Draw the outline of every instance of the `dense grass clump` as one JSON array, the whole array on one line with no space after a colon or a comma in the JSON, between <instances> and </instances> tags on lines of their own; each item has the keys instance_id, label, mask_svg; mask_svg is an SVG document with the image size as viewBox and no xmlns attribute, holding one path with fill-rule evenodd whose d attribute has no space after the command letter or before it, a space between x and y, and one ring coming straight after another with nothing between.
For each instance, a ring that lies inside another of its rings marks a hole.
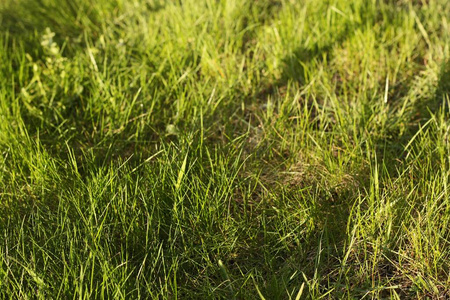
<instances>
[{"instance_id":1,"label":"dense grass clump","mask_svg":"<svg viewBox=\"0 0 450 300\"><path fill-rule=\"evenodd\" d=\"M261 1L215 0L166 1L162 0L5 0L0 2L0 295L4 299L274 299L450 298L450 108L450 3L446 0L329 0L265 0Z\"/></svg>"}]
</instances>

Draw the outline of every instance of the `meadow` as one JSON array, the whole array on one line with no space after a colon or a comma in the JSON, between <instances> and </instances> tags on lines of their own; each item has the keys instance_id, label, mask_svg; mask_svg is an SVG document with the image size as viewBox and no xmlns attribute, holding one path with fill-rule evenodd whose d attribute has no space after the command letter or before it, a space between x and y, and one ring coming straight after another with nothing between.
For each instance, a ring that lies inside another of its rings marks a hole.
<instances>
[{"instance_id":1,"label":"meadow","mask_svg":"<svg viewBox=\"0 0 450 300\"><path fill-rule=\"evenodd\" d=\"M443 299L450 296L450 76L450 1L444 0L82 0L0 0L0 299Z\"/></svg>"}]
</instances>

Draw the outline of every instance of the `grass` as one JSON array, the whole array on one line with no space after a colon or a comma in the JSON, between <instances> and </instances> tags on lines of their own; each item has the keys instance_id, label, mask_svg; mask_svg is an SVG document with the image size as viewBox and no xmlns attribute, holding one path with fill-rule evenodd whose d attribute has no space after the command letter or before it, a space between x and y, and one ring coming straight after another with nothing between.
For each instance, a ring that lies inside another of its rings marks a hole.
<instances>
[{"instance_id":1,"label":"grass","mask_svg":"<svg viewBox=\"0 0 450 300\"><path fill-rule=\"evenodd\" d=\"M450 154L450 46L449 1L363 0L350 1L338 0L193 1L123 0L5 0L0 5L0 297L6 299L317 299L442 298L450 296L450 200L449 196Z\"/></svg>"}]
</instances>

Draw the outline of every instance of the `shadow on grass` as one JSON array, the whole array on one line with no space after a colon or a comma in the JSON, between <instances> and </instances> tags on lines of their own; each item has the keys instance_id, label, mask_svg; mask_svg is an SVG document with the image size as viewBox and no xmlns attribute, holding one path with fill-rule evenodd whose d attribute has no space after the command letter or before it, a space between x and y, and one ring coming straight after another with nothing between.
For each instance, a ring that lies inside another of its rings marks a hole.
<instances>
[{"instance_id":1,"label":"shadow on grass","mask_svg":"<svg viewBox=\"0 0 450 300\"><path fill-rule=\"evenodd\" d=\"M434 97L429 100L426 104L424 108L419 106L419 109L432 112L433 113L437 112L440 109L444 108L445 101L449 100L450 92L450 60L444 63L441 68L438 84L435 93ZM447 113L449 111L449 107L445 107Z\"/></svg>"},{"instance_id":2,"label":"shadow on grass","mask_svg":"<svg viewBox=\"0 0 450 300\"><path fill-rule=\"evenodd\" d=\"M308 237L303 240L305 252L298 256L302 258L302 270L306 270L305 275L310 279L318 276L327 280L331 279L326 276L333 268L329 266L337 266L345 254L342 250L348 236L347 227L352 207L357 200L359 191L368 191L371 184L369 170L360 170L361 175L356 179L359 185L342 191L324 191L317 194L318 202L312 215L317 223L316 234ZM450 93L450 61L446 61L442 66L437 83L431 96L417 100L407 118L407 126L404 133L394 132L382 136L373 140L379 162L384 168L385 176L392 178L398 177L406 154L405 147L427 121L434 115L444 108L447 114L450 108L446 106ZM352 37L355 32L345 31L332 42L323 46L315 45L310 48L299 48L283 59L284 67L281 78L277 82L256 94L255 99L263 99L274 96L291 82L306 84L307 79L305 66L318 59L330 60L333 49ZM267 279L264 294L270 297L281 297L287 285L292 285L292 280L277 272L276 278ZM387 260L378 272L387 278L394 276L395 267ZM394 91L395 97L404 97L414 81L409 80L405 89ZM299 266L288 267L288 275L297 270ZM280 257L289 257L292 253L293 249L287 251ZM401 227L401 220L394 220L394 226ZM294 285L301 284L303 280L300 276ZM255 248L263 248L265 243L261 242ZM288 261L280 261L280 265L287 265ZM327 263L317 263L319 255L321 261ZM322 283L327 287L327 282Z\"/></svg>"}]
</instances>

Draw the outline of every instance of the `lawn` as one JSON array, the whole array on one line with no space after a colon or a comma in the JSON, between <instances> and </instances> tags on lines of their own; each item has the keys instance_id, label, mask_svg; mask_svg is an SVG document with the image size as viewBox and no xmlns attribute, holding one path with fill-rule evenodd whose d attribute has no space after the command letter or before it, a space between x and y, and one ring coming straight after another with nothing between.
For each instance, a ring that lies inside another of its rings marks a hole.
<instances>
[{"instance_id":1,"label":"lawn","mask_svg":"<svg viewBox=\"0 0 450 300\"><path fill-rule=\"evenodd\" d=\"M0 299L423 299L450 298L450 1L444 0L100 0L2 0L0 10Z\"/></svg>"}]
</instances>

